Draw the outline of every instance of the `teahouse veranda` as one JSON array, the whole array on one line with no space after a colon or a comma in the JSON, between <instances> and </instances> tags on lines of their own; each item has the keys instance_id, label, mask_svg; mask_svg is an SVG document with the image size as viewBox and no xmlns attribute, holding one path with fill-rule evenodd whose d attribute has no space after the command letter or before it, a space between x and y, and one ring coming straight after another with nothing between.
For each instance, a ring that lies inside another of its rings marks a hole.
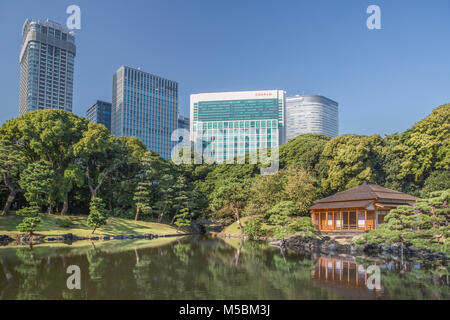
<instances>
[{"instance_id":1,"label":"teahouse veranda","mask_svg":"<svg viewBox=\"0 0 450 320\"><path fill-rule=\"evenodd\" d=\"M328 197L315 201L313 206L310 207L313 222L319 231L362 231L375 229L380 224L384 223L384 217L392 209L402 205L413 205L417 198L413 196L397 191L385 188L370 182L365 182L359 186L340 192Z\"/></svg>"}]
</instances>

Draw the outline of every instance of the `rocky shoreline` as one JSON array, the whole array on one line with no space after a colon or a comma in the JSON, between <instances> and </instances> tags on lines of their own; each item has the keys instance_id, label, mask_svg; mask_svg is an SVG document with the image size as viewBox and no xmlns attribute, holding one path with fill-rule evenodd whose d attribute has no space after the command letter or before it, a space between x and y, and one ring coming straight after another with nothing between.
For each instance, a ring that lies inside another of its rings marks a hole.
<instances>
[{"instance_id":1,"label":"rocky shoreline","mask_svg":"<svg viewBox=\"0 0 450 320\"><path fill-rule=\"evenodd\" d=\"M149 240L158 238L171 237L185 236L191 234L171 234L165 235L149 234L151 233L140 235L122 235L106 236L104 235L88 237L79 237L71 233L67 233L57 237L46 237L42 235L36 234L30 237L29 235L23 234L18 234L15 239L12 238L6 235L0 235L0 246L5 246L14 241L17 245L34 244L39 244L49 242L60 242L70 244L76 241L88 240L95 241L101 240L105 241L110 240L116 240L139 239L147 239Z\"/></svg>"},{"instance_id":2,"label":"rocky shoreline","mask_svg":"<svg viewBox=\"0 0 450 320\"><path fill-rule=\"evenodd\" d=\"M409 246L403 247L399 245L395 244L388 246L383 246L367 245L361 248L356 247L352 244L343 244L327 236L321 237L310 237L294 236L287 239L280 239L269 242L269 245L285 248L298 252L316 252L324 254L331 254L372 255L389 254L402 255L425 260L448 260L448 257L443 253L430 251L423 249L416 249Z\"/></svg>"},{"instance_id":3,"label":"rocky shoreline","mask_svg":"<svg viewBox=\"0 0 450 320\"><path fill-rule=\"evenodd\" d=\"M352 244L347 244L341 243L327 236L309 237L293 236L286 239L279 239L267 237L259 237L253 240L268 242L269 245L280 248L287 249L300 253L319 253L329 255L339 254L360 255L369 255L373 256L386 254L397 255L402 255L423 260L449 260L447 256L443 253L422 249L416 249L409 246L403 247L399 245L395 244L388 246L378 246L370 245L360 248L357 247ZM215 235L220 238L233 238L245 240L249 240L249 237L244 235L236 235L220 233Z\"/></svg>"}]
</instances>

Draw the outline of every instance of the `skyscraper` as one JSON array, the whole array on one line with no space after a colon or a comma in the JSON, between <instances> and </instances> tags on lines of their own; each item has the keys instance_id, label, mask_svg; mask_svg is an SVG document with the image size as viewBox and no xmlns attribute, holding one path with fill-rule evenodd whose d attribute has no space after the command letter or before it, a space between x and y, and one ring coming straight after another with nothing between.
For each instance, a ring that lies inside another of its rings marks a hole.
<instances>
[{"instance_id":1,"label":"skyscraper","mask_svg":"<svg viewBox=\"0 0 450 320\"><path fill-rule=\"evenodd\" d=\"M286 124L287 140L290 140L302 134L313 133L326 135L332 138L338 135L338 103L326 97L318 95L298 95L296 96L286 98Z\"/></svg>"},{"instance_id":2,"label":"skyscraper","mask_svg":"<svg viewBox=\"0 0 450 320\"><path fill-rule=\"evenodd\" d=\"M74 59L76 52L75 40L73 32L70 32L59 24L48 20L44 21L27 19L23 26L22 35L23 37L20 55L20 83L19 114L22 115L30 111L42 109L56 109L72 111L73 80L74 66Z\"/></svg>"},{"instance_id":3,"label":"skyscraper","mask_svg":"<svg viewBox=\"0 0 450 320\"><path fill-rule=\"evenodd\" d=\"M86 117L90 122L103 124L107 127L110 132L111 130L111 103L106 102L98 100L87 110L86 115Z\"/></svg>"},{"instance_id":4,"label":"skyscraper","mask_svg":"<svg viewBox=\"0 0 450 320\"><path fill-rule=\"evenodd\" d=\"M112 112L112 133L116 136L134 136L142 140L148 149L157 152L164 158L170 158L172 149L176 142L171 140L171 133L178 128L178 83L170 80L135 69L125 66L121 66L116 72L113 77Z\"/></svg>"},{"instance_id":5,"label":"skyscraper","mask_svg":"<svg viewBox=\"0 0 450 320\"><path fill-rule=\"evenodd\" d=\"M190 98L191 141L202 144L202 151L205 156L220 162L263 148L277 147L285 143L285 92L281 90L266 90L258 91L227 92L192 94Z\"/></svg>"},{"instance_id":6,"label":"skyscraper","mask_svg":"<svg viewBox=\"0 0 450 320\"><path fill-rule=\"evenodd\" d=\"M178 128L182 129L186 129L188 132L190 129L190 121L189 117L186 117L182 115L179 115L178 118Z\"/></svg>"}]
</instances>

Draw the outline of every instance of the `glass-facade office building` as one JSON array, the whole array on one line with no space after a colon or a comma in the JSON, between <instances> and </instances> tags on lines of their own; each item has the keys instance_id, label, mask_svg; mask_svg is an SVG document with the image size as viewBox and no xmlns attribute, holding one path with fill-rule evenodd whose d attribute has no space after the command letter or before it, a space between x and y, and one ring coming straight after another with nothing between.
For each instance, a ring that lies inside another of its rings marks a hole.
<instances>
[{"instance_id":1,"label":"glass-facade office building","mask_svg":"<svg viewBox=\"0 0 450 320\"><path fill-rule=\"evenodd\" d=\"M61 110L72 111L74 61L76 53L75 39L73 32L70 32L59 24L48 20L44 21L27 19L23 25L22 34L22 45L19 59L20 65L20 83L19 114L22 115L30 111L44 109L57 109Z\"/></svg>"},{"instance_id":2,"label":"glass-facade office building","mask_svg":"<svg viewBox=\"0 0 450 320\"><path fill-rule=\"evenodd\" d=\"M285 143L285 92L281 90L266 90L262 91L227 92L194 94L190 96L191 141L201 145L203 155L218 162L231 159L237 156L241 156L259 149L277 147Z\"/></svg>"},{"instance_id":3,"label":"glass-facade office building","mask_svg":"<svg viewBox=\"0 0 450 320\"><path fill-rule=\"evenodd\" d=\"M97 100L87 111L86 113L86 117L90 122L102 124L111 132L111 108L112 104L104 101Z\"/></svg>"},{"instance_id":4,"label":"glass-facade office building","mask_svg":"<svg viewBox=\"0 0 450 320\"><path fill-rule=\"evenodd\" d=\"M326 97L318 95L300 95L292 97L286 97L286 124L287 140L290 140L302 134L309 134L309 133L326 135L332 138L338 136L338 103Z\"/></svg>"},{"instance_id":5,"label":"glass-facade office building","mask_svg":"<svg viewBox=\"0 0 450 320\"><path fill-rule=\"evenodd\" d=\"M170 158L172 149L176 142L171 141L171 133L178 128L178 83L140 70L122 66L116 72L113 77L112 112L111 132L116 136L134 136L138 138L146 145L148 149L157 152L164 158Z\"/></svg>"}]
</instances>

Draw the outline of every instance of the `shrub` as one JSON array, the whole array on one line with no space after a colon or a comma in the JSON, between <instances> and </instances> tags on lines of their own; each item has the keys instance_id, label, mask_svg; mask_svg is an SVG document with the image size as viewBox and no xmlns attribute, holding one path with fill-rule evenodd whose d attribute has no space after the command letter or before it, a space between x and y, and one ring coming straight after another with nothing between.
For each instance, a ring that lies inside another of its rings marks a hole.
<instances>
[{"instance_id":1,"label":"shrub","mask_svg":"<svg viewBox=\"0 0 450 320\"><path fill-rule=\"evenodd\" d=\"M22 232L26 232L29 233L30 236L32 236L38 225L42 222L41 218L37 217L26 217L28 218L24 218L20 224L16 227L18 231Z\"/></svg>"},{"instance_id":2,"label":"shrub","mask_svg":"<svg viewBox=\"0 0 450 320\"><path fill-rule=\"evenodd\" d=\"M262 223L260 218L253 217L243 226L243 231L245 235L246 235L251 239L257 239L257 238L265 235L265 231L262 228Z\"/></svg>"},{"instance_id":3,"label":"shrub","mask_svg":"<svg viewBox=\"0 0 450 320\"><path fill-rule=\"evenodd\" d=\"M290 233L299 233L303 236L313 236L316 234L316 230L315 226L310 217L300 217L302 218L293 219L293 221L289 224L288 228Z\"/></svg>"}]
</instances>

